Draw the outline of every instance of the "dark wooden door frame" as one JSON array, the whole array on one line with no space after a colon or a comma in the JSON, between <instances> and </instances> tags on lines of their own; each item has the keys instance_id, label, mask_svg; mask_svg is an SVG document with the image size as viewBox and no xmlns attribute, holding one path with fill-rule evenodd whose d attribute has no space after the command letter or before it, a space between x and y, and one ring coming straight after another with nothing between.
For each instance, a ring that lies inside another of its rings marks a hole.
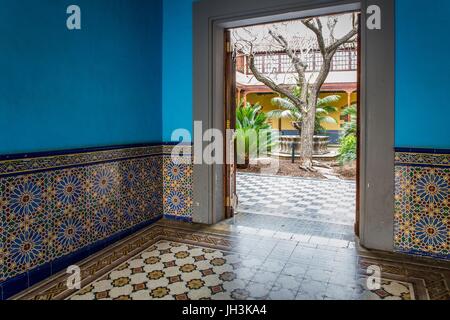
<instances>
[{"instance_id":1,"label":"dark wooden door frame","mask_svg":"<svg viewBox=\"0 0 450 320\"><path fill-rule=\"evenodd\" d=\"M229 30L225 30L224 41L225 75L224 98L224 126L227 130L231 129L235 129L236 125L236 65L234 52L231 41L231 33ZM224 137L224 177L223 175L224 192L225 218L230 218L234 216L234 206L237 200L236 189L236 164L235 141L230 136L225 134Z\"/></svg>"},{"instance_id":2,"label":"dark wooden door frame","mask_svg":"<svg viewBox=\"0 0 450 320\"><path fill-rule=\"evenodd\" d=\"M368 248L389 251L393 251L394 191L394 100L395 34L395 0L220 0L205 0L194 2L194 68L193 115L195 121L202 121L203 129L214 128L224 131L223 117L224 85L223 37L225 29L255 24L327 14L334 12L354 11L361 8L363 25L361 32L361 82L360 97L361 137L360 152L361 156L360 173L360 243ZM193 189L194 197L193 218L194 222L212 224L220 221L225 217L223 197L223 167L218 165L194 164ZM381 8L382 30L368 30L365 26L366 12L368 5L376 5ZM205 144L194 146L202 151Z\"/></svg>"}]
</instances>

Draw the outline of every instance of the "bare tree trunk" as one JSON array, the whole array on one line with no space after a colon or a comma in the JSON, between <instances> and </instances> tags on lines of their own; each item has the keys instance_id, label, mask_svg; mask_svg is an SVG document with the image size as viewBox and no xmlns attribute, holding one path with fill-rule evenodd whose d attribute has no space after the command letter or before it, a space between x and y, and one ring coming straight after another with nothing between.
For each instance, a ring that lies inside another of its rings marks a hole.
<instances>
[{"instance_id":1,"label":"bare tree trunk","mask_svg":"<svg viewBox=\"0 0 450 320\"><path fill-rule=\"evenodd\" d=\"M308 112L303 114L303 117L301 131L301 142L300 167L304 170L313 171L313 149L314 138L315 120L317 97L314 93L309 97L308 104Z\"/></svg>"}]
</instances>

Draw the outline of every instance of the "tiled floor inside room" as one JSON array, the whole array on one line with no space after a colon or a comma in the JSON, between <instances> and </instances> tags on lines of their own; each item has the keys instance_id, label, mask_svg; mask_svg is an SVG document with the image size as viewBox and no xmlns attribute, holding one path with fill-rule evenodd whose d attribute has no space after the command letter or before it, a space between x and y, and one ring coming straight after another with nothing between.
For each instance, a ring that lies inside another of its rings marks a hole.
<instances>
[{"instance_id":1,"label":"tiled floor inside room","mask_svg":"<svg viewBox=\"0 0 450 320\"><path fill-rule=\"evenodd\" d=\"M167 221L163 220L85 260L79 264L82 277L81 290L69 290L66 285L68 275L63 272L20 295L15 299L85 299L89 300L132 299L140 300L163 299L306 299L400 299L404 300L423 299L450 299L450 270L446 264L420 259L404 258L387 254L368 252L352 245L337 242L317 243L296 238L282 239L275 235L247 234L248 229L233 230L226 224L210 227ZM381 271L380 287L369 290L367 269L371 266L378 266Z\"/></svg>"},{"instance_id":2,"label":"tiled floor inside room","mask_svg":"<svg viewBox=\"0 0 450 320\"><path fill-rule=\"evenodd\" d=\"M288 239L295 238L301 240L307 240L311 239L316 242L325 244L330 239L337 243L349 243L354 242L354 225L343 225L327 222L312 221L293 218L288 218L269 215L250 213L244 213L238 212L234 218L219 223L219 226L224 225L228 225L233 231L244 231L249 234L256 234L270 236L276 236L277 238Z\"/></svg>"}]
</instances>

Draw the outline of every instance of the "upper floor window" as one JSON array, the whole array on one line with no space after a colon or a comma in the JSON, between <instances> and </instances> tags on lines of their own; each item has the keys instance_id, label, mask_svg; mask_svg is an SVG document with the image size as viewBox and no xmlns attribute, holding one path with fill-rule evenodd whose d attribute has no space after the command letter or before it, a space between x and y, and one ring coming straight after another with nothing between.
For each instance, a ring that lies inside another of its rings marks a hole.
<instances>
[{"instance_id":1,"label":"upper floor window","mask_svg":"<svg viewBox=\"0 0 450 320\"><path fill-rule=\"evenodd\" d=\"M290 58L286 53L276 53L272 54L258 53L255 56L255 65L258 71L265 74L294 73L295 71ZM344 49L336 52L335 56L333 57L331 71L357 71L357 50L353 49ZM323 60L321 53L317 51L297 55L301 56L301 60L307 64L306 72L318 72L322 66ZM238 71L243 72L244 69L246 74L252 74L247 62L245 64L248 68L238 68ZM240 56L245 61L246 57Z\"/></svg>"}]
</instances>

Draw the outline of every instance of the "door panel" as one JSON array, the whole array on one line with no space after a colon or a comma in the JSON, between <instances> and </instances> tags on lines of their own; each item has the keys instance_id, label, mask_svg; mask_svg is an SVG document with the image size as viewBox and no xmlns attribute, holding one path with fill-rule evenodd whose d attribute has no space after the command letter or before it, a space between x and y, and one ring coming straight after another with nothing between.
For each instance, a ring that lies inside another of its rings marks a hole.
<instances>
[{"instance_id":1,"label":"door panel","mask_svg":"<svg viewBox=\"0 0 450 320\"><path fill-rule=\"evenodd\" d=\"M225 30L225 84L225 112L224 119L225 123L224 127L228 130L224 135L224 145L225 151L224 155L225 159L224 170L224 188L225 218L229 218L234 216L235 210L237 205L236 184L236 164L235 141L229 130L236 128L236 57L231 40L231 34L229 30Z\"/></svg>"}]
</instances>

